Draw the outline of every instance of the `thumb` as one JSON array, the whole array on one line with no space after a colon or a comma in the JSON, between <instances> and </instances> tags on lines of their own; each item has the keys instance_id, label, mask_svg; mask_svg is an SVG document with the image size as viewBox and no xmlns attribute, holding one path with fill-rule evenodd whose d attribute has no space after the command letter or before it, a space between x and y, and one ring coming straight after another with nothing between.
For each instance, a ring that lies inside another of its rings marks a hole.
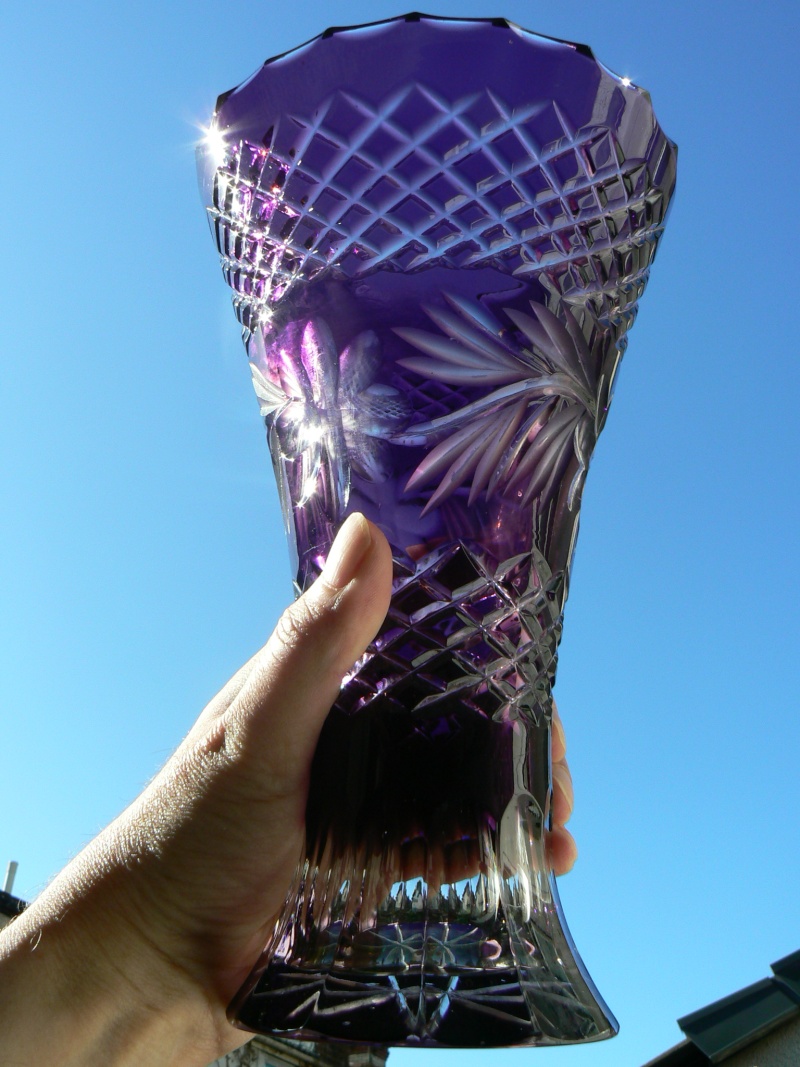
<instances>
[{"instance_id":1,"label":"thumb","mask_svg":"<svg viewBox=\"0 0 800 1067\"><path fill-rule=\"evenodd\" d=\"M292 791L305 781L321 726L339 691L342 679L376 634L385 617L391 593L391 550L382 532L359 513L350 515L335 538L322 573L312 587L283 613L272 636L251 662L252 669L228 710L228 739L235 738L243 763L253 762L254 771L263 779L267 773L276 787Z\"/></svg>"}]
</instances>

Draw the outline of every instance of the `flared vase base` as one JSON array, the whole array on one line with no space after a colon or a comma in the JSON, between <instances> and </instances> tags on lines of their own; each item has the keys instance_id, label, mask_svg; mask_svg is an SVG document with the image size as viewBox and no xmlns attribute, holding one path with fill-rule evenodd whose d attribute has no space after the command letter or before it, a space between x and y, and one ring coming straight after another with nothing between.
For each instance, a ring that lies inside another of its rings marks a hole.
<instances>
[{"instance_id":1,"label":"flared vase base","mask_svg":"<svg viewBox=\"0 0 800 1067\"><path fill-rule=\"evenodd\" d=\"M579 975L570 952L566 959L556 958L553 969L543 964L538 967L444 967L438 973L415 966L369 971L333 967L325 972L272 962L260 975L255 985L231 1006L231 1019L240 1027L259 1033L278 1033L301 1040L326 1040L395 1046L464 1047L542 1046L588 1042L615 1036L618 1024L595 992Z\"/></svg>"}]
</instances>

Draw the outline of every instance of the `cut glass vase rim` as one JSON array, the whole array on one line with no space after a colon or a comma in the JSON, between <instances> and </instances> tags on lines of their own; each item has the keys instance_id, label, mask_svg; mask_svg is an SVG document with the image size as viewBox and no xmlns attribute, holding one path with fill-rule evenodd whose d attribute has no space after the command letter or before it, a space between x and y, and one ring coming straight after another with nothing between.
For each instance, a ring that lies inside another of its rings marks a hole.
<instances>
[{"instance_id":1,"label":"cut glass vase rim","mask_svg":"<svg viewBox=\"0 0 800 1067\"><path fill-rule=\"evenodd\" d=\"M416 23L423 22L493 26L502 29L509 29L527 37L570 49L594 63L619 83L622 88L640 95L653 105L650 92L627 77L618 74L599 59L590 45L532 30L512 20L502 16L490 17L442 15L414 11L361 23L333 25L301 43L267 58L251 76L218 96L214 109L214 117L230 95L243 87L264 68L294 56L322 41L335 37L402 23ZM666 138L677 153L677 145L672 139ZM660 125L654 114L656 127Z\"/></svg>"},{"instance_id":2,"label":"cut glass vase rim","mask_svg":"<svg viewBox=\"0 0 800 1067\"><path fill-rule=\"evenodd\" d=\"M402 22L411 23L425 21L448 23L465 23L491 25L500 28L516 30L558 44L566 44L591 59L596 60L593 50L589 45L532 31L505 17L450 16L433 14L415 11L362 23L330 26L320 33L302 43L266 59L261 66L266 66L304 48L315 41L329 38L335 35Z\"/></svg>"},{"instance_id":3,"label":"cut glass vase rim","mask_svg":"<svg viewBox=\"0 0 800 1067\"><path fill-rule=\"evenodd\" d=\"M422 175L415 157L409 164L414 173L389 178L436 216L446 211L450 225L460 227L461 238L423 233L414 223L409 230L419 256L394 260L400 247L382 233L375 248L361 206L321 218L307 195L287 199L287 213L305 220L296 233L312 228L311 241L296 242L293 229L285 239L292 258L291 276L310 278L310 269L337 268L349 278L386 267L406 272L434 264L475 268L489 257L503 274L537 275L559 262L590 254L596 242L595 234L566 249L532 251L531 241L557 222L540 217L539 205L560 197L566 218L560 229L586 221L584 206L566 202L575 191L560 171L560 155L583 150L576 137L590 138L606 128L606 120L583 107L583 100L616 98L615 110L630 111L622 143L629 161L672 167L671 198L677 151L656 117L649 93L599 62L590 47L531 31L505 18L461 18L413 13L367 23L332 27L300 45L269 58L241 82L220 95L205 135L197 145L198 179L203 203L212 204L214 176L238 146L257 154L273 150L274 124L283 112L319 138L324 163L313 164L307 178L300 156L280 160L283 168L317 185L329 182L325 152L346 151L360 174L364 167L385 184L393 166L405 166L399 149L423 150L424 162L453 174L452 145L427 144L431 132L425 123L391 129L396 142L361 156L362 142L381 113L395 121L399 95L423 70L431 113L443 120L456 100L455 126L489 146L497 135L488 127L498 123L498 133L515 131L540 109L550 126L532 151L558 170L518 196L536 217L527 223L506 194L466 171L456 191L474 199L488 224L477 226L461 211L440 204L434 171ZM237 317L249 331L269 318L267 311L287 288L270 289L269 297L251 296L245 281L229 281L238 292ZM339 95L346 110L363 113L355 127L328 135L325 93ZM472 113L473 94L480 92L492 106L491 122L477 132L469 126L485 120ZM513 138L502 170L507 183L516 182L518 146ZM370 202L377 226L387 230L381 185ZM470 58L467 65L446 60L455 40ZM554 82L546 116L544 90L552 77ZM437 70L439 50L448 73ZM597 203L598 218L612 209ZM508 52L500 42L518 45ZM323 250L320 232L331 247ZM358 86L359 101L349 99ZM532 150L524 133L522 147Z\"/></svg>"}]
</instances>

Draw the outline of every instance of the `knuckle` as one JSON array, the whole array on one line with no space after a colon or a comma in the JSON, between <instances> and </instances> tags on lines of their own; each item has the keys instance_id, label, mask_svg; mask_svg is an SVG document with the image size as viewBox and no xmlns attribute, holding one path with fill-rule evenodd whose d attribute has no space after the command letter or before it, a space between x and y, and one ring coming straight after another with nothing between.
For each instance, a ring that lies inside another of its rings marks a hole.
<instances>
[{"instance_id":1,"label":"knuckle","mask_svg":"<svg viewBox=\"0 0 800 1067\"><path fill-rule=\"evenodd\" d=\"M275 629L275 637L281 646L289 648L294 647L308 639L316 621L316 614L310 606L306 598L301 598L287 608L280 617Z\"/></svg>"}]
</instances>

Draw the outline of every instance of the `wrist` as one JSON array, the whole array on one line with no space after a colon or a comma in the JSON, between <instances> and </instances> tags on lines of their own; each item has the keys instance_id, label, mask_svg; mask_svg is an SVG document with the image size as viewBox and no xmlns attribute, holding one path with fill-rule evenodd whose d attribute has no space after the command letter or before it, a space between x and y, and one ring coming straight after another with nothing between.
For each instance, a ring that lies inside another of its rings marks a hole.
<instances>
[{"instance_id":1,"label":"wrist","mask_svg":"<svg viewBox=\"0 0 800 1067\"><path fill-rule=\"evenodd\" d=\"M60 890L59 879L27 910L0 933L0 1061L9 1067L37 1067L44 1062L57 1062L64 1067L84 1067L98 1062L107 1067L134 1067L144 1063L157 1067L196 1063L202 1067L215 1057L197 1039L208 1027L208 1008L186 982L162 972L168 964L146 958L123 906L115 907L114 876L106 874L101 888L90 887L82 894L68 898Z\"/></svg>"}]
</instances>

